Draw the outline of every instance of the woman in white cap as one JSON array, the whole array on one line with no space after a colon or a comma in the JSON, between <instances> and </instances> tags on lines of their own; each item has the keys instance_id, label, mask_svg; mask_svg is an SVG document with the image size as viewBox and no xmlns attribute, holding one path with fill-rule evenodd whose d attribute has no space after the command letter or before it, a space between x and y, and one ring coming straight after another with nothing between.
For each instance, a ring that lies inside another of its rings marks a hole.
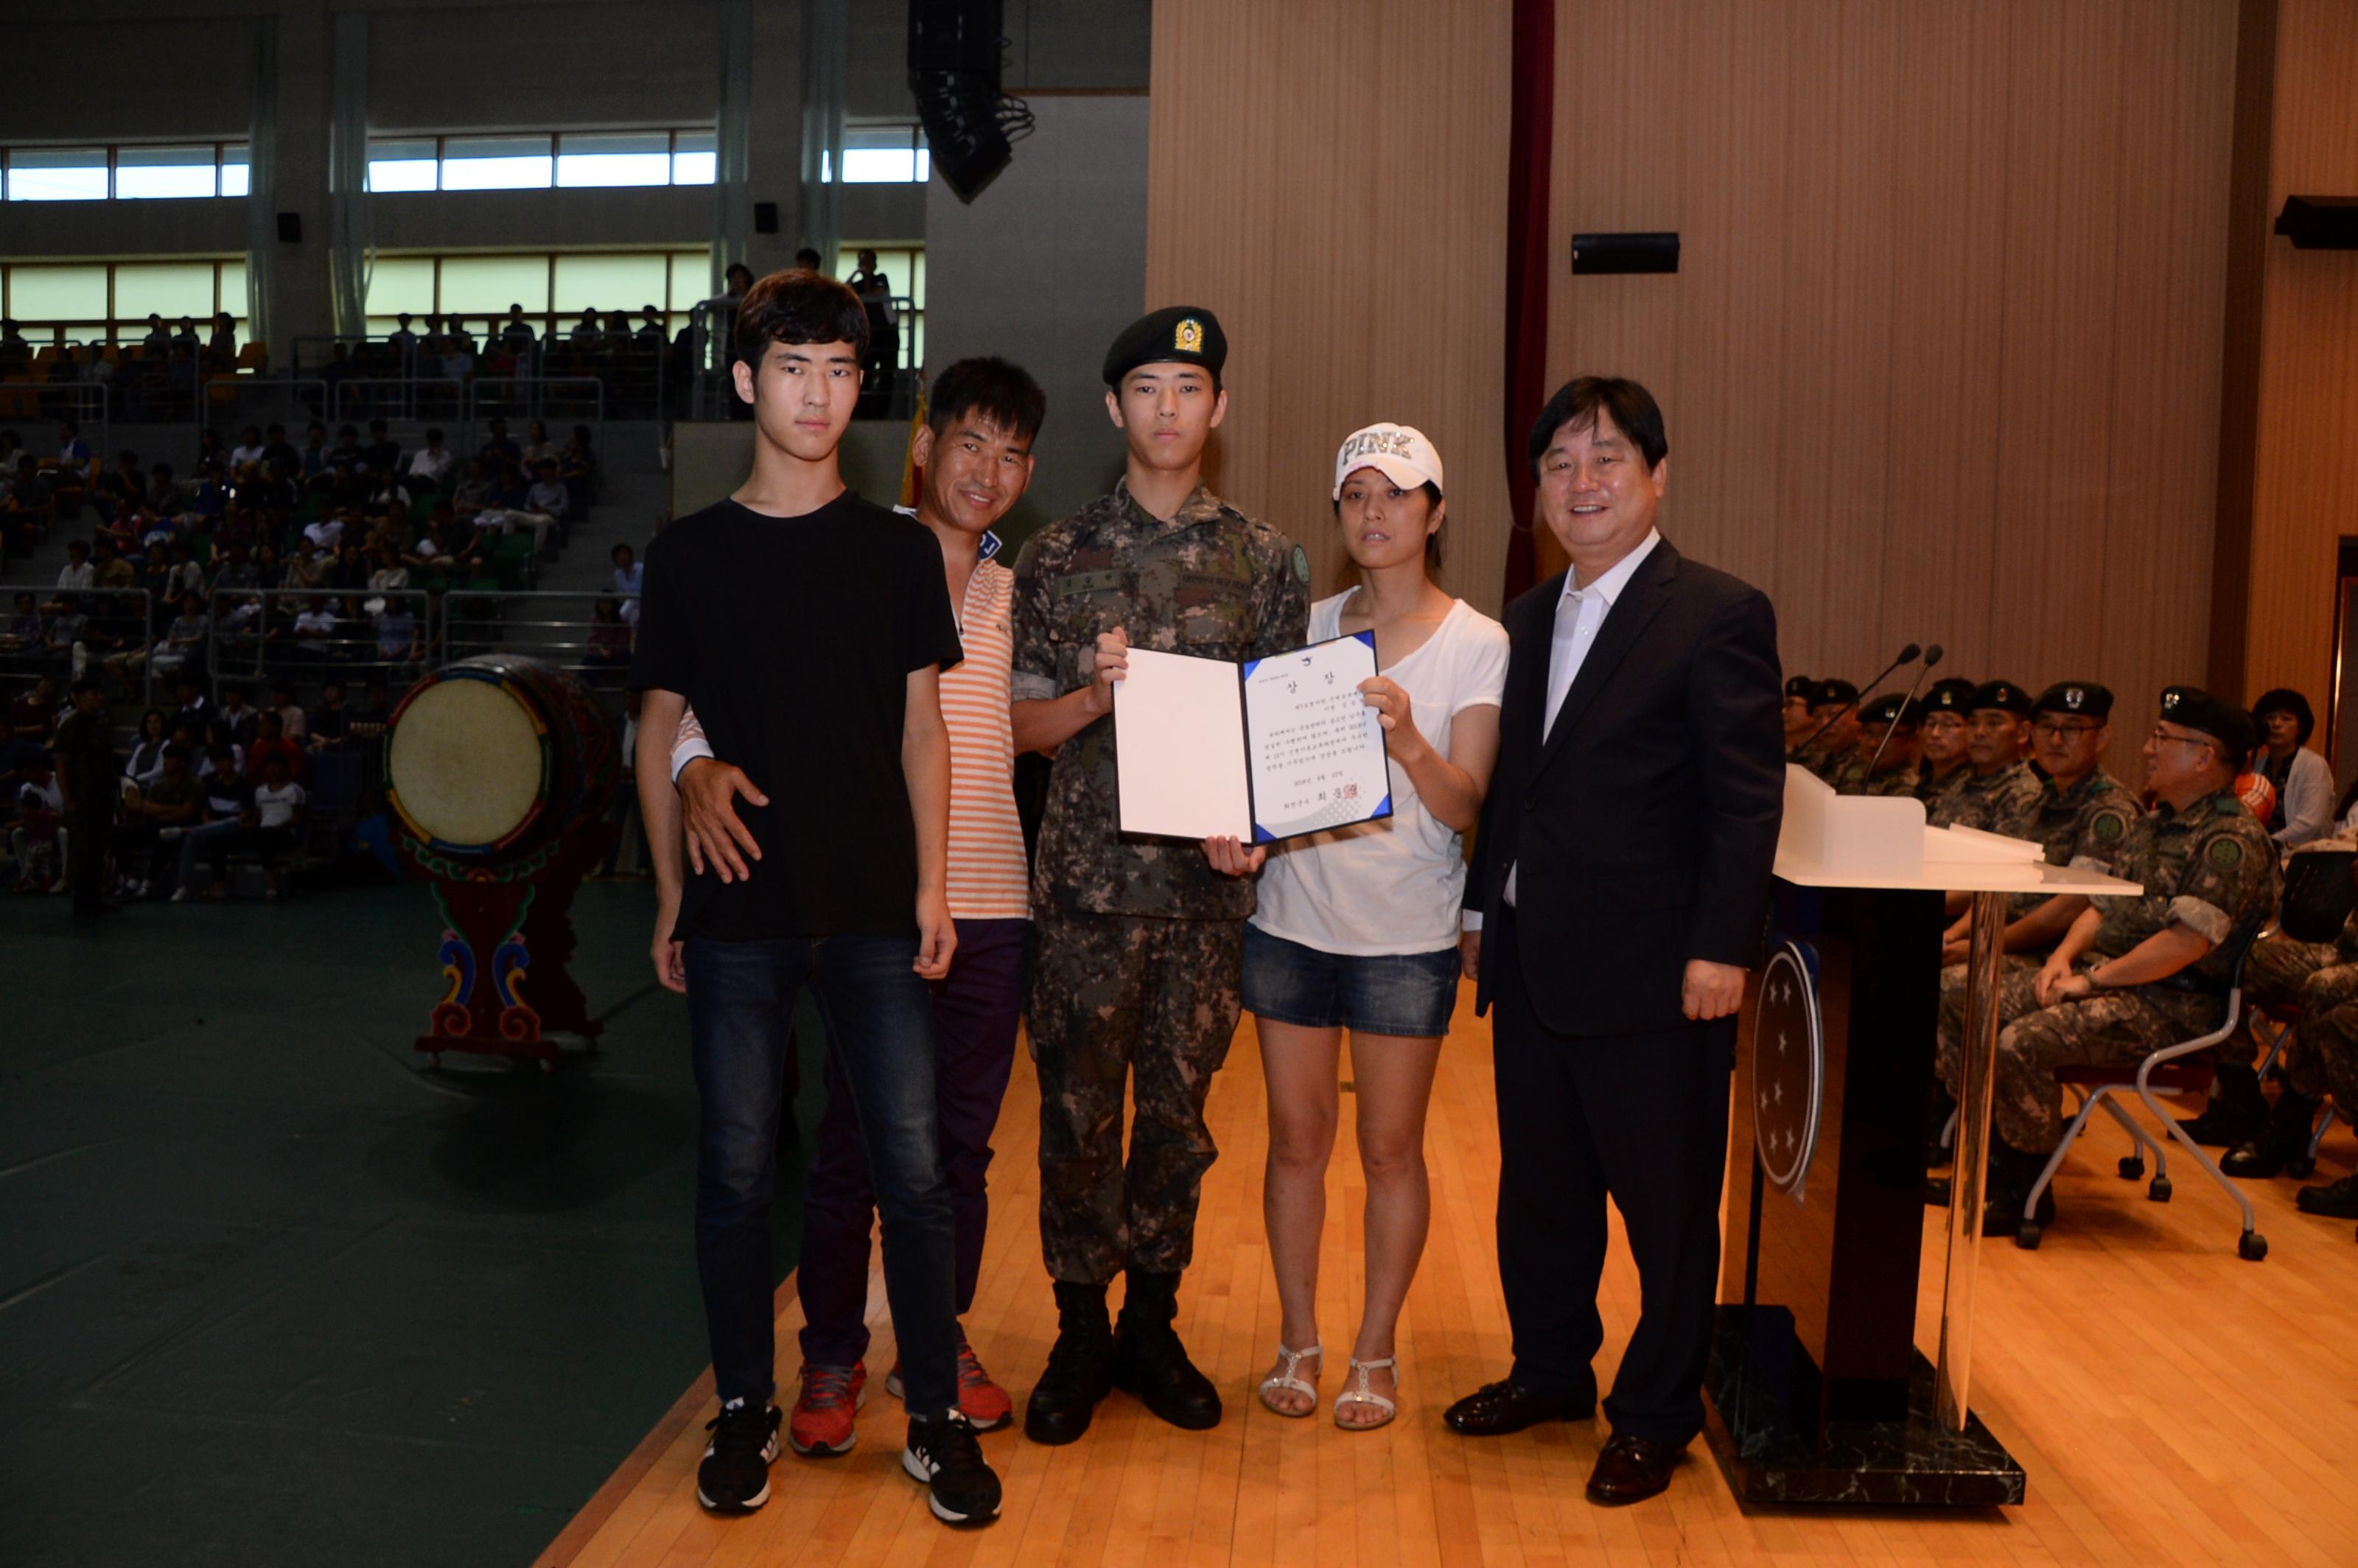
<instances>
[{"instance_id":1,"label":"woman in white cap","mask_svg":"<svg viewBox=\"0 0 2358 1568\"><path fill-rule=\"evenodd\" d=\"M1321 1353L1314 1312L1326 1167L1337 1126L1340 1037L1350 1031L1359 1153L1366 1184L1366 1300L1345 1383L1333 1410L1336 1423L1352 1431L1383 1426L1397 1414L1394 1326L1426 1238L1431 1202L1422 1145L1437 1056L1457 997L1459 912L1465 875L1461 837L1476 821L1498 747L1498 714L1509 645L1504 629L1434 583L1445 511L1441 458L1422 433L1403 425L1378 424L1351 435L1336 455L1333 500L1345 546L1359 570L1359 586L1314 604L1308 628L1312 642L1373 630L1380 673L1360 687L1389 734L1393 816L1293 842L1269 858L1246 936L1242 1000L1257 1018L1268 1096L1271 1141L1265 1177L1264 1214L1283 1313L1278 1361L1259 1392L1280 1415L1308 1416L1316 1407Z\"/></svg>"}]
</instances>

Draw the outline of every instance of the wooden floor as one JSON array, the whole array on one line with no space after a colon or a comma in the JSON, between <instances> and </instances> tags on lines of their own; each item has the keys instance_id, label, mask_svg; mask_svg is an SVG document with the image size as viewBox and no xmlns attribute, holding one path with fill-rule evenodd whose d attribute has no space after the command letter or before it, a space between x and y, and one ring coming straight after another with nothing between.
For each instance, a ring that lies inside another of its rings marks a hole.
<instances>
[{"instance_id":1,"label":"wooden floor","mask_svg":"<svg viewBox=\"0 0 2358 1568\"><path fill-rule=\"evenodd\" d=\"M709 1519L695 1504L693 1475L711 1409L708 1373L540 1560L548 1564L1060 1563L1064 1564L1716 1563L2358 1563L2358 1246L2350 1225L2299 1215L2288 1181L2255 1184L2271 1257L2256 1266L2234 1257L2234 1209L2198 1172L2176 1172L2176 1201L2160 1206L2111 1173L2120 1133L2098 1130L2059 1183L2063 1216L2035 1254L1999 1241L1984 1249L1974 1405L2028 1471L2026 1507L1956 1515L1748 1509L1735 1503L1702 1440L1666 1496L1618 1511L1590 1507L1580 1488L1604 1434L1601 1422L1481 1443L1455 1438L1439 1422L1445 1404L1509 1365L1490 1227L1497 1157L1487 1023L1471 1019L1469 996L1443 1060L1428 1141L1436 1204L1432 1238L1401 1329L1402 1415L1390 1429L1362 1435L1269 1414L1250 1394L1278 1340L1279 1310L1261 1238L1262 1086L1249 1019L1214 1091L1209 1119L1223 1151L1205 1187L1195 1259L1183 1288L1181 1332L1228 1401L1226 1420L1209 1433L1177 1432L1117 1392L1079 1444L1043 1449L1011 1430L984 1439L1007 1487L1002 1519L979 1533L939 1526L898 1464L903 1412L880 1385L892 1357L880 1286L871 1290L871 1399L851 1455L825 1463L782 1455L768 1506L746 1519ZM985 1362L1021 1400L1044 1362L1055 1318L1037 1244L1036 1086L1020 1054L993 1168L994 1226L969 1333ZM1333 1173L1319 1325L1338 1360L1356 1326L1360 1194L1347 1107ZM1605 1278L1606 1379L1636 1314L1637 1281L1618 1236ZM1937 1315L1940 1251L1928 1217L1927 1273L1916 1338L1930 1350ZM780 1381L790 1390L800 1311L782 1290ZM2324 1151L2326 1176L2347 1171L2358 1148L2340 1126Z\"/></svg>"}]
</instances>

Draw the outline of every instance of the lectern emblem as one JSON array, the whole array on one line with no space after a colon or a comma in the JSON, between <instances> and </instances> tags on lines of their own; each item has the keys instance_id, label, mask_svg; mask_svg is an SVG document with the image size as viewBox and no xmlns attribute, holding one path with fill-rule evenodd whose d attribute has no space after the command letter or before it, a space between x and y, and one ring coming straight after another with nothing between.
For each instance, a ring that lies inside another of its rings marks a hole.
<instances>
[{"instance_id":1,"label":"lectern emblem","mask_svg":"<svg viewBox=\"0 0 2358 1568\"><path fill-rule=\"evenodd\" d=\"M1818 1138L1823 1073L1823 1044L1816 989L1806 955L1799 945L1789 940L1776 949L1763 973L1752 1056L1753 1114L1756 1157L1769 1185L1802 1202L1803 1186Z\"/></svg>"}]
</instances>

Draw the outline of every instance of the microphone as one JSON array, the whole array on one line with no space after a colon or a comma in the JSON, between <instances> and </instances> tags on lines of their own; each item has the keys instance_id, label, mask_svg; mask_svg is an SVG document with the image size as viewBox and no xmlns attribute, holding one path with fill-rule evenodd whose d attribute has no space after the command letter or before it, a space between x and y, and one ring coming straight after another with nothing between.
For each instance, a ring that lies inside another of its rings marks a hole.
<instances>
[{"instance_id":1,"label":"microphone","mask_svg":"<svg viewBox=\"0 0 2358 1568\"><path fill-rule=\"evenodd\" d=\"M1919 657L1921 651L1917 643L1911 642L1904 646L1889 665L1823 724L1801 743L1801 748L1806 748L1856 707L1866 695L1898 668Z\"/></svg>"},{"instance_id":2,"label":"microphone","mask_svg":"<svg viewBox=\"0 0 2358 1568\"><path fill-rule=\"evenodd\" d=\"M1903 708L1913 701L1931 668L1940 663L1944 654L1943 646L1934 643L1925 650L1922 664L1903 701ZM1870 761L1867 776L1872 777L1876 767L1897 729L1897 719L1887 728Z\"/></svg>"}]
</instances>

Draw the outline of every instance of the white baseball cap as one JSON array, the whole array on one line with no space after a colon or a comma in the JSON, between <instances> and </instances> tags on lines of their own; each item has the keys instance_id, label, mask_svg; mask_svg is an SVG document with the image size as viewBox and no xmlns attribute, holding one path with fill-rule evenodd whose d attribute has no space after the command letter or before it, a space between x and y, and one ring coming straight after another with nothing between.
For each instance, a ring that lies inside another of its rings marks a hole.
<instances>
[{"instance_id":1,"label":"white baseball cap","mask_svg":"<svg viewBox=\"0 0 2358 1568\"><path fill-rule=\"evenodd\" d=\"M1332 499L1338 500L1342 484L1350 473L1361 468L1374 468L1403 491L1416 489L1428 482L1445 493L1442 459L1427 437L1414 427L1401 424L1379 423L1356 431L1343 442L1336 455Z\"/></svg>"}]
</instances>

